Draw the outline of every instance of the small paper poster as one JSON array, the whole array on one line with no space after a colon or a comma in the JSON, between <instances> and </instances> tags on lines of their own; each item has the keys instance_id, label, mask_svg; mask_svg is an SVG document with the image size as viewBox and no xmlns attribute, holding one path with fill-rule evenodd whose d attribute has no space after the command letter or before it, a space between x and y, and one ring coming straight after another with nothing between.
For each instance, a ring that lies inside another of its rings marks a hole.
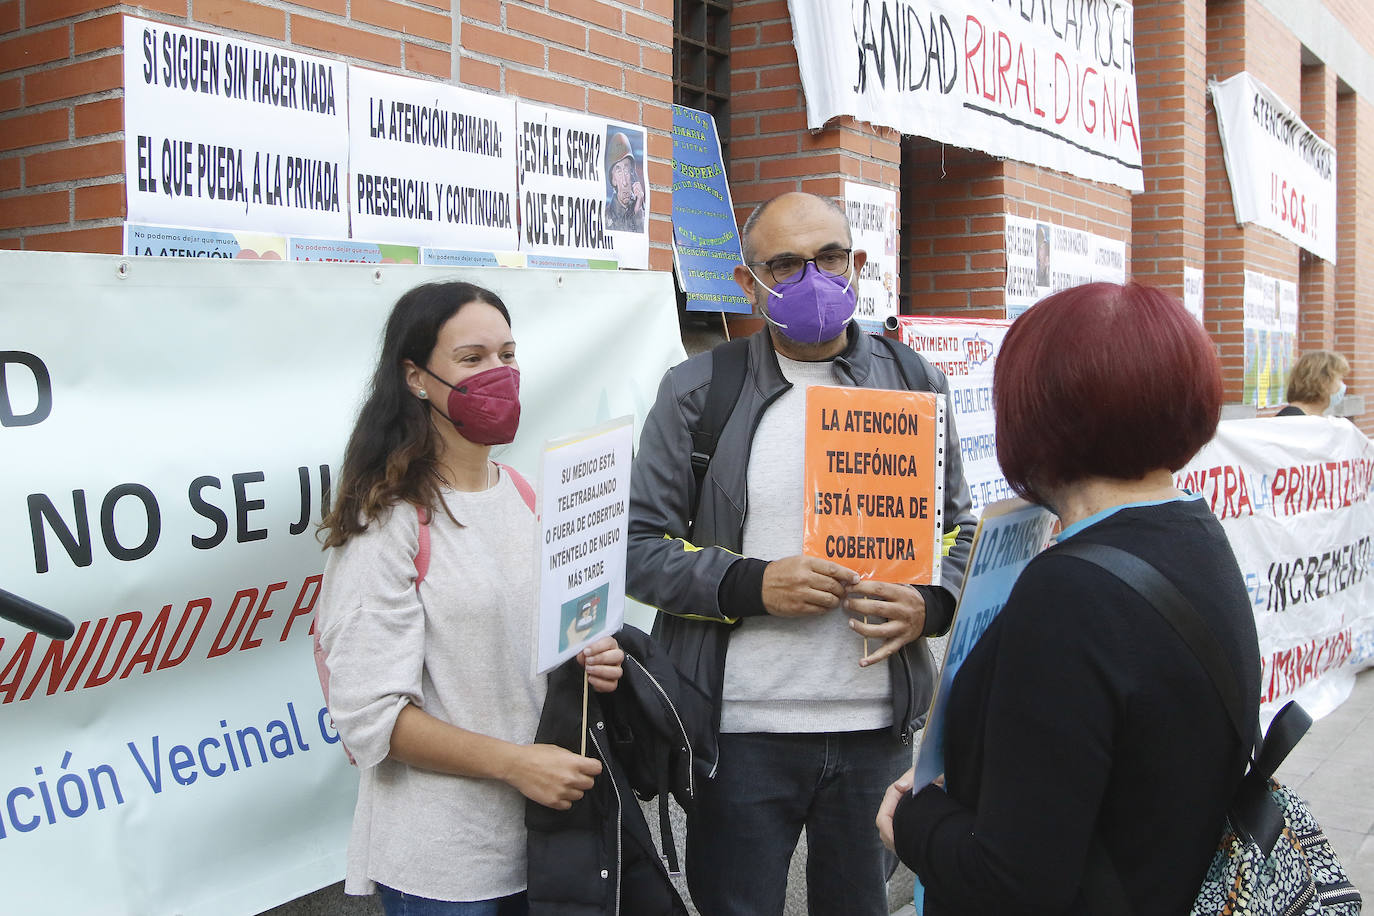
<instances>
[{"instance_id":1,"label":"small paper poster","mask_svg":"<svg viewBox=\"0 0 1374 916\"><path fill-rule=\"evenodd\" d=\"M827 558L868 578L897 583L934 584L940 581L946 403L944 396L926 392L892 391L815 385L807 390L804 472L805 492L803 551L808 556Z\"/></svg>"},{"instance_id":2,"label":"small paper poster","mask_svg":"<svg viewBox=\"0 0 1374 916\"><path fill-rule=\"evenodd\" d=\"M548 442L542 454L539 475L541 500L537 673L545 673L576 654L592 641L620 630L624 619L629 489L633 438L633 419L627 415L587 431Z\"/></svg>"},{"instance_id":3,"label":"small paper poster","mask_svg":"<svg viewBox=\"0 0 1374 916\"><path fill-rule=\"evenodd\" d=\"M981 517L975 533L965 581L948 638L945 657L915 759L914 788L923 787L944 772L945 715L950 684L969 653L1005 603L1017 578L1028 562L1046 546L1055 517L1047 510L1015 497L989 505Z\"/></svg>"},{"instance_id":4,"label":"small paper poster","mask_svg":"<svg viewBox=\"0 0 1374 916\"><path fill-rule=\"evenodd\" d=\"M1018 498L1012 498L991 504L982 513L974 536L965 580L947 642L947 649L920 741L914 753L913 792L919 791L945 772L945 745L946 715L950 685L965 659L1003 607L1017 579L1029 561L1045 547L1055 520L1053 513ZM924 889L918 878L914 887L914 903L918 912L923 912Z\"/></svg>"}]
</instances>

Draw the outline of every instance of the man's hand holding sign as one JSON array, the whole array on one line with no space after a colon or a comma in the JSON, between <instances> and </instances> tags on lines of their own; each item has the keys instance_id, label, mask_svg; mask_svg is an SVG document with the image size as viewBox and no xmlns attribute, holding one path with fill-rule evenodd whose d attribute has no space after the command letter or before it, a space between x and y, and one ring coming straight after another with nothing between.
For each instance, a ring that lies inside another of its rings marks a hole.
<instances>
[{"instance_id":1,"label":"man's hand holding sign","mask_svg":"<svg viewBox=\"0 0 1374 916\"><path fill-rule=\"evenodd\" d=\"M808 390L806 414L804 557L795 558L816 573L828 574L833 587L823 590L851 615L850 627L865 639L862 667L882 661L922 635L925 624L925 599L910 585L939 583L943 495L944 398L931 393L816 386ZM882 641L871 652L869 639ZM765 574L765 605L768 600L768 578Z\"/></svg>"}]
</instances>

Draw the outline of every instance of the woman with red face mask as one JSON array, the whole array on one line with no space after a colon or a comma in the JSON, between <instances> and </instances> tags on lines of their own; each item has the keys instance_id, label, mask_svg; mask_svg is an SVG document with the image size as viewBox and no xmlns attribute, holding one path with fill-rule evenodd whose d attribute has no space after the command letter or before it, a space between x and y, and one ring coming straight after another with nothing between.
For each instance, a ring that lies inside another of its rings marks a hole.
<instances>
[{"instance_id":1,"label":"woman with red face mask","mask_svg":"<svg viewBox=\"0 0 1374 916\"><path fill-rule=\"evenodd\" d=\"M490 460L490 448L513 439L519 422L519 375L509 314L496 294L466 282L421 285L402 296L389 318L371 388L346 449L335 506L323 523L328 558L316 625L329 677L329 709L340 735L360 769L359 794L348 852L346 893L380 893L386 913L502 916L526 912L525 798L562 811L592 786L602 763L556 746L532 743L545 694L545 677L531 675L535 620L535 518L512 471ZM580 654L593 690L611 691L621 675L622 650L607 636Z\"/></svg>"}]
</instances>

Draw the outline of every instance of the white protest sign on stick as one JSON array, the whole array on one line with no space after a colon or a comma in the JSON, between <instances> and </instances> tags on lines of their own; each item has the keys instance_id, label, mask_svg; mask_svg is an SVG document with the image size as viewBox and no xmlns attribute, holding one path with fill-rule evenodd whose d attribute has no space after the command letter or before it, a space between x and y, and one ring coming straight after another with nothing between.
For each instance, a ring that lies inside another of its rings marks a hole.
<instances>
[{"instance_id":1,"label":"white protest sign on stick","mask_svg":"<svg viewBox=\"0 0 1374 916\"><path fill-rule=\"evenodd\" d=\"M446 85L349 66L349 82L351 205L354 236L373 240L491 251L513 251L518 243L515 219L515 106L512 100Z\"/></svg>"},{"instance_id":2,"label":"white protest sign on stick","mask_svg":"<svg viewBox=\"0 0 1374 916\"><path fill-rule=\"evenodd\" d=\"M621 417L593 429L549 442L542 453L539 477L541 493L537 673L549 671L596 639L619 631L624 619L629 487L633 440L633 418Z\"/></svg>"},{"instance_id":3,"label":"white protest sign on stick","mask_svg":"<svg viewBox=\"0 0 1374 916\"><path fill-rule=\"evenodd\" d=\"M521 207L520 248L523 252L618 260L621 267L648 268L648 215L650 211L650 189L644 173L645 132L642 128L614 121L517 102L517 161Z\"/></svg>"},{"instance_id":4,"label":"white protest sign on stick","mask_svg":"<svg viewBox=\"0 0 1374 916\"><path fill-rule=\"evenodd\" d=\"M346 69L342 63L243 40L125 16L124 21L124 113L127 216L129 222L348 237L349 227L341 182L347 180L348 154Z\"/></svg>"}]
</instances>

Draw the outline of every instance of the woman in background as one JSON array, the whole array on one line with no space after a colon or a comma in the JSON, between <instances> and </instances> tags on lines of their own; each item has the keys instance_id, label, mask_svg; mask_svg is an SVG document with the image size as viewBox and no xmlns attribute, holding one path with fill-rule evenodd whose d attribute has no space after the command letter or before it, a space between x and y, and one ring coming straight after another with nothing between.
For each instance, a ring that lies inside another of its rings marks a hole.
<instances>
[{"instance_id":1,"label":"woman in background","mask_svg":"<svg viewBox=\"0 0 1374 916\"><path fill-rule=\"evenodd\" d=\"M1346 389L1344 381L1350 370L1347 360L1339 354L1328 350L1317 350L1306 353L1298 360L1290 374L1286 396L1288 403L1276 416L1324 415L1334 411L1344 397Z\"/></svg>"},{"instance_id":2,"label":"woman in background","mask_svg":"<svg viewBox=\"0 0 1374 916\"><path fill-rule=\"evenodd\" d=\"M360 769L359 793L350 841L345 891L354 895L380 891L385 912L499 916L526 912L525 798L563 810L593 785L602 763L552 745L532 744L545 694L545 677L532 675L535 632L535 519L510 470L489 460L490 448L513 439L519 421L519 375L508 311L496 294L469 283L428 283L401 296L389 318L371 388L346 449L335 508L322 524L330 550L316 625L329 674L329 708L340 736ZM580 656L594 690L611 691L621 675L622 652L610 637L595 642ZM428 568L420 547L428 538Z\"/></svg>"},{"instance_id":3,"label":"woman in background","mask_svg":"<svg viewBox=\"0 0 1374 916\"><path fill-rule=\"evenodd\" d=\"M1099 913L1109 910L1084 890L1093 854L1105 853L1138 915L1187 913L1203 879L1248 756L1211 681L1188 647L1142 596L1103 569L1050 547L1026 565L1003 608L966 659L950 687L943 780L913 790L910 772L890 788L877 818L881 835L926 886L924 916L952 914ZM1176 490L1173 476L1213 434L1221 412L1222 382L1213 346L1200 324L1169 293L1136 284L1095 283L1062 291L1033 306L1010 327L995 365L994 392L998 457L1006 477L1018 494L1057 513L1064 527L1057 540L1115 546L1150 562L1178 587L1205 620L1244 683L1245 721L1257 722L1260 669L1256 630L1244 582L1222 528L1201 498Z\"/></svg>"}]
</instances>

